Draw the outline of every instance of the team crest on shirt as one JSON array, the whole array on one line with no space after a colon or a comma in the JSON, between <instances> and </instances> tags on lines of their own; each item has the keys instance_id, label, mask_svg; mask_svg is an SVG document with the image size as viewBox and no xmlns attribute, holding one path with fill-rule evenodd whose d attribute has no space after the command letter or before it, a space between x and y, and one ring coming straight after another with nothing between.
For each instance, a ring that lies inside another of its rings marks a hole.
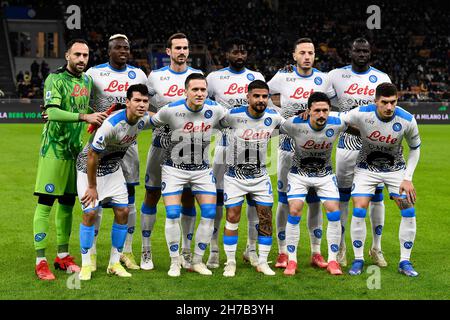
<instances>
[{"instance_id":1,"label":"team crest on shirt","mask_svg":"<svg viewBox=\"0 0 450 320\"><path fill-rule=\"evenodd\" d=\"M317 85L321 85L323 81L321 77L316 77L314 80L315 84Z\"/></svg>"},{"instance_id":2,"label":"team crest on shirt","mask_svg":"<svg viewBox=\"0 0 450 320\"><path fill-rule=\"evenodd\" d=\"M326 136L328 137L332 137L334 134L334 130L332 129L328 129L326 132Z\"/></svg>"},{"instance_id":3,"label":"team crest on shirt","mask_svg":"<svg viewBox=\"0 0 450 320\"><path fill-rule=\"evenodd\" d=\"M402 128L402 125L400 123L396 122L397 123L394 123L393 127L392 127L395 132L399 132Z\"/></svg>"},{"instance_id":4,"label":"team crest on shirt","mask_svg":"<svg viewBox=\"0 0 450 320\"><path fill-rule=\"evenodd\" d=\"M378 78L374 75L372 75L369 77L369 81L373 83L377 82Z\"/></svg>"},{"instance_id":5,"label":"team crest on shirt","mask_svg":"<svg viewBox=\"0 0 450 320\"><path fill-rule=\"evenodd\" d=\"M207 110L204 115L206 119L207 119L211 118L213 114L212 110Z\"/></svg>"},{"instance_id":6,"label":"team crest on shirt","mask_svg":"<svg viewBox=\"0 0 450 320\"><path fill-rule=\"evenodd\" d=\"M247 79L250 81L254 81L255 80L255 76L253 74L249 73L248 75L247 73Z\"/></svg>"},{"instance_id":7,"label":"team crest on shirt","mask_svg":"<svg viewBox=\"0 0 450 320\"><path fill-rule=\"evenodd\" d=\"M264 120L264 124L267 126L270 126L272 123L272 118L269 117Z\"/></svg>"},{"instance_id":8,"label":"team crest on shirt","mask_svg":"<svg viewBox=\"0 0 450 320\"><path fill-rule=\"evenodd\" d=\"M55 189L55 188L54 184L50 184L52 183L45 185L45 188L46 192L51 193L53 193Z\"/></svg>"},{"instance_id":9,"label":"team crest on shirt","mask_svg":"<svg viewBox=\"0 0 450 320\"><path fill-rule=\"evenodd\" d=\"M131 79L135 79L136 77L136 73L133 71L129 71L128 73L128 77Z\"/></svg>"},{"instance_id":10,"label":"team crest on shirt","mask_svg":"<svg viewBox=\"0 0 450 320\"><path fill-rule=\"evenodd\" d=\"M138 124L138 128L141 129L145 128L144 127L144 121L140 121Z\"/></svg>"}]
</instances>

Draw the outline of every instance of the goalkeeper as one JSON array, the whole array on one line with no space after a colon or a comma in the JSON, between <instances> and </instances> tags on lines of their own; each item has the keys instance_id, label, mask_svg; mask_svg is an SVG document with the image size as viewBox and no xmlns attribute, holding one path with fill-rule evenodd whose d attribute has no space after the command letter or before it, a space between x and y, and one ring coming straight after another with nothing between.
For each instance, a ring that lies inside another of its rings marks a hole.
<instances>
[{"instance_id":1,"label":"goalkeeper","mask_svg":"<svg viewBox=\"0 0 450 320\"><path fill-rule=\"evenodd\" d=\"M56 224L57 256L54 262L55 269L59 269L69 272L77 272L81 269L74 263L74 257L69 255L69 242L72 226L72 211L77 193L75 160L82 147L81 135L83 128L83 122L100 125L106 117L106 113L96 113L88 114L90 92L92 87L92 79L83 73L89 59L89 50L86 40L76 39L69 42L67 46L68 50L65 55L67 62L66 66L49 75L45 82L44 117L48 120L45 124L41 139L40 154L34 195L38 196L38 203L35 211L33 225L35 250L37 254L35 272L40 280L54 280L55 276L50 270L45 256L45 252L48 243L49 219L50 212L56 199L58 199L55 218Z\"/></svg>"}]
</instances>

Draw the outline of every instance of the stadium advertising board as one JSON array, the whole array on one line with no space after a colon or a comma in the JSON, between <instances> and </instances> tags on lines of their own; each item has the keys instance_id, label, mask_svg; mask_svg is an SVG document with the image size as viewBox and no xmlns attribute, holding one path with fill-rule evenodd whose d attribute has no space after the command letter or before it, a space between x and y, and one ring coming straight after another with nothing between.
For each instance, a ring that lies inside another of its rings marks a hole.
<instances>
[{"instance_id":1,"label":"stadium advertising board","mask_svg":"<svg viewBox=\"0 0 450 320\"><path fill-rule=\"evenodd\" d=\"M408 111L413 114L418 124L450 124L450 106L446 103L433 102L431 103L420 103L400 102L399 105ZM0 105L0 124L5 123L42 123L39 104L33 103L28 104L16 102L9 103L4 103Z\"/></svg>"}]
</instances>

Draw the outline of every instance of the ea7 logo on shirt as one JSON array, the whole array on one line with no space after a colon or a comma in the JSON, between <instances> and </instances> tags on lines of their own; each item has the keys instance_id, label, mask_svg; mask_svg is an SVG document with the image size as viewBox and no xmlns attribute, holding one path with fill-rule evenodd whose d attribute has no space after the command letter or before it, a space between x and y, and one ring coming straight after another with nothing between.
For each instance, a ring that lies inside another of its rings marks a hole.
<instances>
[{"instance_id":1,"label":"ea7 logo on shirt","mask_svg":"<svg viewBox=\"0 0 450 320\"><path fill-rule=\"evenodd\" d=\"M349 74L342 74L341 77L347 79L351 78L351 75Z\"/></svg>"},{"instance_id":2,"label":"ea7 logo on shirt","mask_svg":"<svg viewBox=\"0 0 450 320\"><path fill-rule=\"evenodd\" d=\"M73 89L71 96L76 97L85 96L89 96L89 92L88 88L84 87L82 88L80 85L76 84Z\"/></svg>"},{"instance_id":3,"label":"ea7 logo on shirt","mask_svg":"<svg viewBox=\"0 0 450 320\"><path fill-rule=\"evenodd\" d=\"M177 112L176 111L175 116L178 117L184 118L186 115L185 113L181 112Z\"/></svg>"},{"instance_id":4,"label":"ea7 logo on shirt","mask_svg":"<svg viewBox=\"0 0 450 320\"><path fill-rule=\"evenodd\" d=\"M108 72L100 72L99 75L102 76L108 76L111 74Z\"/></svg>"},{"instance_id":5,"label":"ea7 logo on shirt","mask_svg":"<svg viewBox=\"0 0 450 320\"><path fill-rule=\"evenodd\" d=\"M163 96L173 97L178 96L183 96L185 92L185 89L181 88L181 90L177 85L173 85L169 87L166 93L163 94Z\"/></svg>"}]
</instances>

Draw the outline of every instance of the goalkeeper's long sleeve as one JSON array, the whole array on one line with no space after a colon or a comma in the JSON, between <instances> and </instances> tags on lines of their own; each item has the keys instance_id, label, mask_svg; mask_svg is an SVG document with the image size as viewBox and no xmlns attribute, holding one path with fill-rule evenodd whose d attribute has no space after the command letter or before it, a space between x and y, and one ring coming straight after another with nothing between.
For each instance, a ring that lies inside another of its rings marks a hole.
<instances>
[{"instance_id":1,"label":"goalkeeper's long sleeve","mask_svg":"<svg viewBox=\"0 0 450 320\"><path fill-rule=\"evenodd\" d=\"M51 107L47 108L46 113L48 116L48 120L50 121L71 122L77 122L81 121L79 117L79 113L74 113L62 110L57 107Z\"/></svg>"}]
</instances>

